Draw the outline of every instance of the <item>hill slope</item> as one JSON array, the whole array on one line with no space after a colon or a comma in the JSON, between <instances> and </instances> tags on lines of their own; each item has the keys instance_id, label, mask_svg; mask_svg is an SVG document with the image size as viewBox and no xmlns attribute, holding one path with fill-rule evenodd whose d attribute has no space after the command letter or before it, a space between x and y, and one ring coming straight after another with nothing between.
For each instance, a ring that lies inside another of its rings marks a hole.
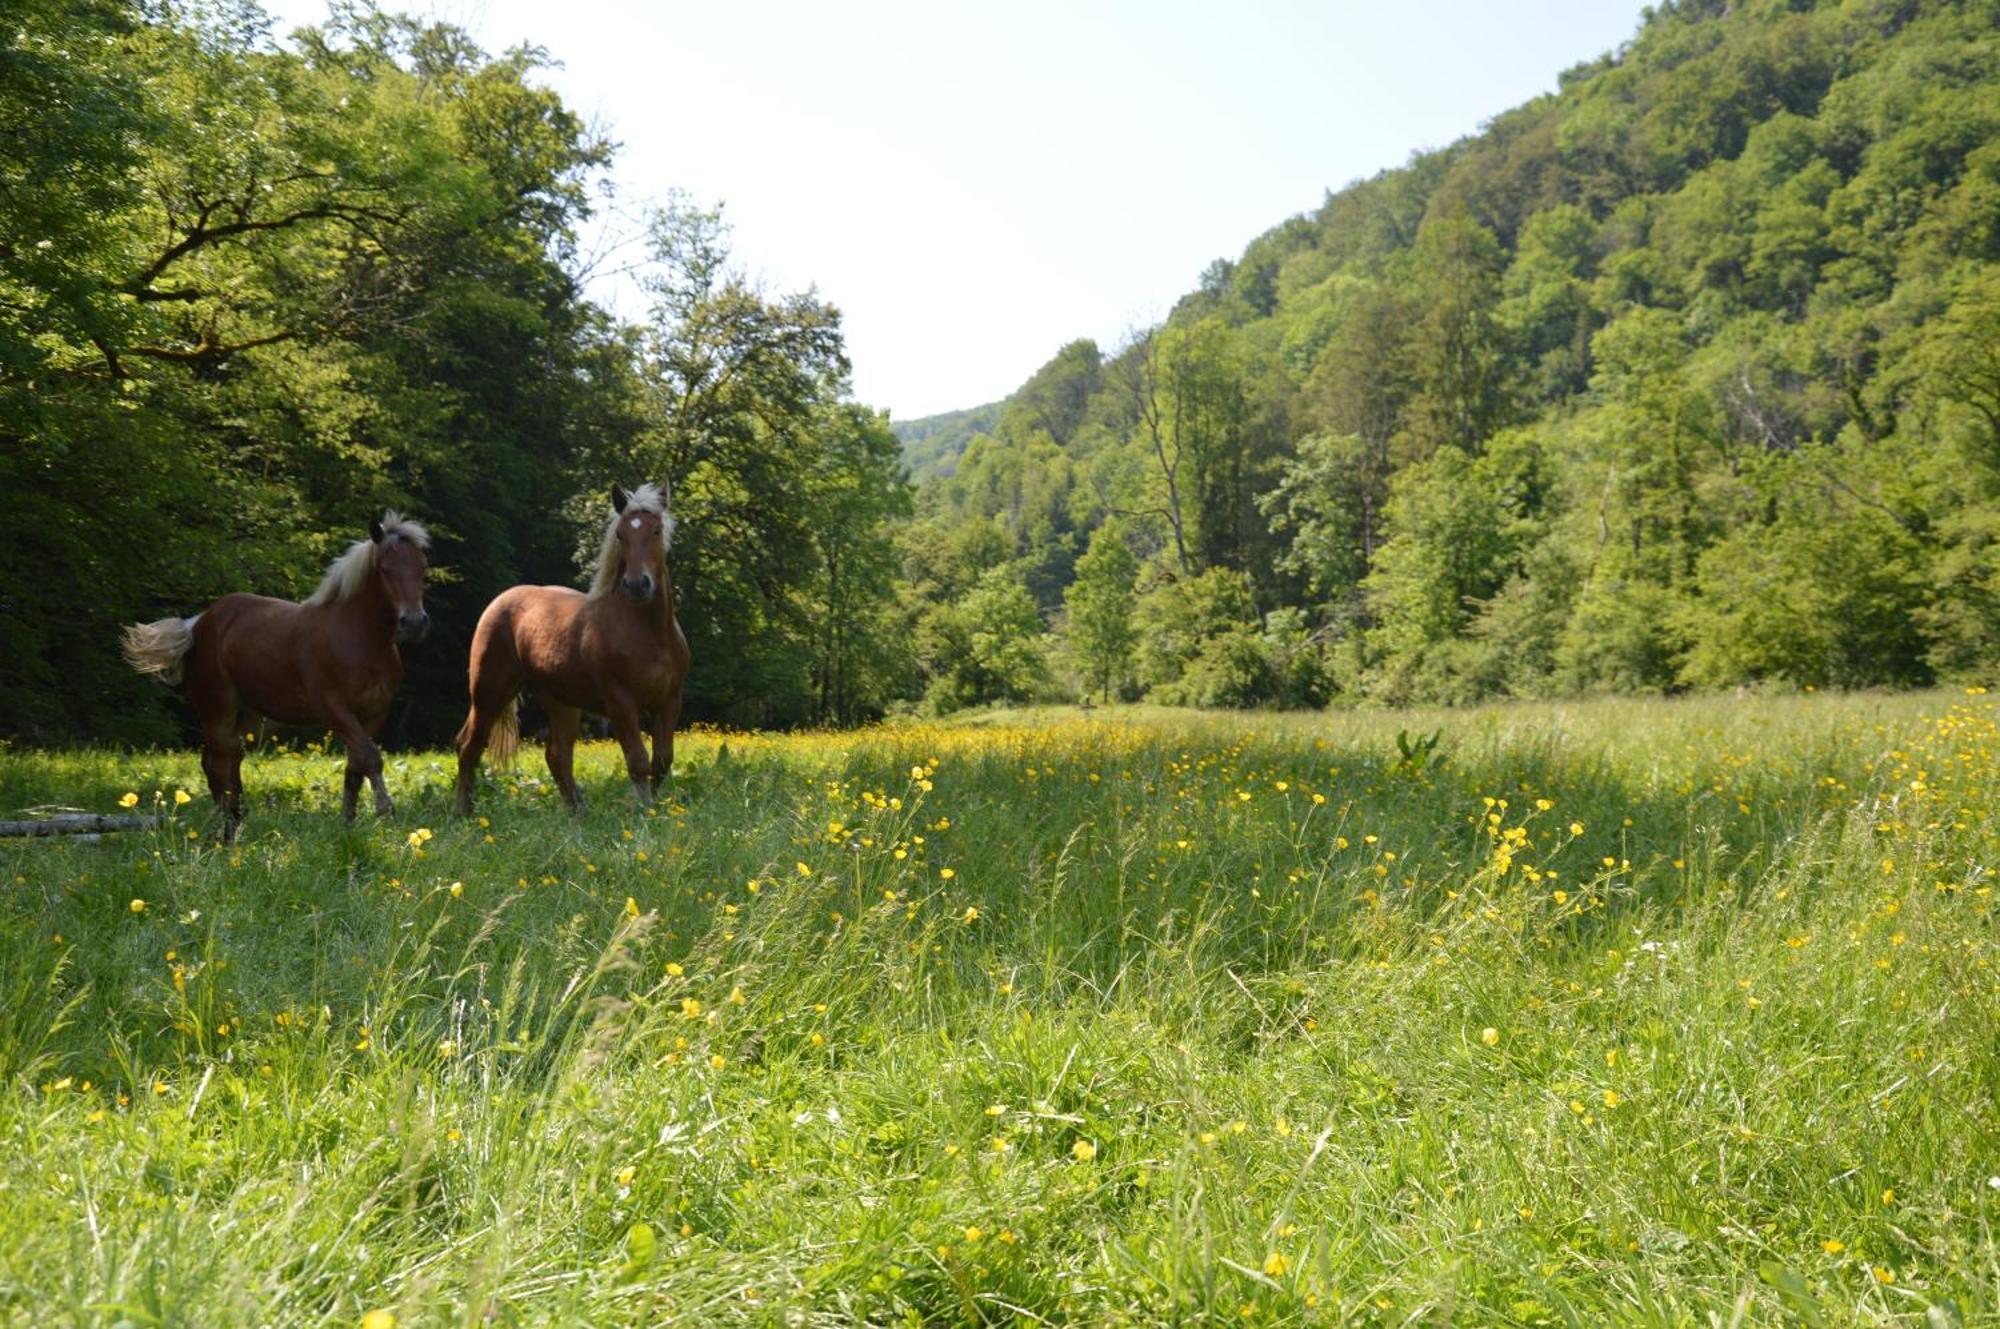
<instances>
[{"instance_id":1,"label":"hill slope","mask_svg":"<svg viewBox=\"0 0 2000 1329\"><path fill-rule=\"evenodd\" d=\"M992 429L998 423L1003 403L997 402L906 421L892 421L891 428L901 445L903 459L912 479L917 482L951 474L971 437Z\"/></svg>"},{"instance_id":2,"label":"hill slope","mask_svg":"<svg viewBox=\"0 0 2000 1329\"><path fill-rule=\"evenodd\" d=\"M1988 0L1731 4L1693 0L1657 7L1628 48L1568 71L1558 92L1497 115L1481 133L1342 190L1212 266L1160 329L1108 357L1069 348L1013 397L920 497L925 548L969 551L919 588L945 642L949 623L1000 611L975 585L996 565L1055 623L1084 552L1107 523L1139 568L1123 585L1142 639L1107 654L1106 685L1181 701L1315 700L1337 695L1439 700L1746 683L1905 684L1984 675L2000 657L2000 378L1988 349L2000 336L2000 6ZM927 660L933 698L947 704L1040 687L1030 660L1012 677L954 671L943 648Z\"/></svg>"}]
</instances>

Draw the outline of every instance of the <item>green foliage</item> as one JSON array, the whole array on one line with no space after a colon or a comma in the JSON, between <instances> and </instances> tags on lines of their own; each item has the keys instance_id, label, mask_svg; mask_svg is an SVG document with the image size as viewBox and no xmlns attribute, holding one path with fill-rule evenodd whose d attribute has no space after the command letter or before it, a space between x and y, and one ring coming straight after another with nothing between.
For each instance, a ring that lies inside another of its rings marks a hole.
<instances>
[{"instance_id":1,"label":"green foliage","mask_svg":"<svg viewBox=\"0 0 2000 1329\"><path fill-rule=\"evenodd\" d=\"M1659 5L1624 50L1568 72L1559 92L1499 115L1480 134L1341 191L1212 265L1166 320L1106 357L1069 347L1006 404L990 441L1014 497L1060 488L1069 524L1024 522L1002 501L931 507L941 522L1002 519L1038 604L1053 607L1076 549L1111 517L1142 562L1140 681L1153 697L1233 706L1337 691L1344 699L1419 702L1776 682L1857 687L1985 678L2000 662L2000 171L2000 27L1990 3L1914 0L1893 4ZM1318 686L1277 686L1267 614L1301 613ZM1190 590L1219 573L1237 574L1226 628L1195 630L1214 597Z\"/></svg>"},{"instance_id":2,"label":"green foliage","mask_svg":"<svg viewBox=\"0 0 2000 1329\"><path fill-rule=\"evenodd\" d=\"M1000 702L1020 702L1034 698L1047 676L1047 664L1042 644L1042 622L1033 600L1009 568L996 566L980 576L960 599L930 608L917 623L916 651L930 679L924 700L935 713L944 714L971 706Z\"/></svg>"},{"instance_id":3,"label":"green foliage","mask_svg":"<svg viewBox=\"0 0 2000 1329\"><path fill-rule=\"evenodd\" d=\"M144 7L106 1L82 5L31 4L11 18L0 92L0 482L7 519L0 552L0 733L48 740L98 732L135 740L173 732L175 703L122 666L115 649L121 622L192 612L233 589L298 597L380 508L394 504L426 520L437 535L432 639L412 651L390 738L448 737L464 712L464 655L481 608L506 585L573 579L578 524L596 530L610 482L670 481L682 508L683 618L696 647L689 714L789 722L877 715L912 683L893 627L894 524L908 513L907 489L882 422L842 401L847 386L837 313L811 297L764 298L729 269L719 219L680 203L654 227L655 316L645 329L622 328L582 298L575 235L612 149L537 78L545 57L531 46L490 58L456 30L351 5L279 48L255 6Z\"/></svg>"},{"instance_id":4,"label":"green foliage","mask_svg":"<svg viewBox=\"0 0 2000 1329\"><path fill-rule=\"evenodd\" d=\"M1372 689L1386 698L1469 700L1496 690L1476 646L1482 605L1527 576L1528 558L1545 526L1552 486L1542 452L1532 435L1506 434L1477 458L1450 446L1397 474L1386 514L1388 535L1367 582L1368 601L1376 624L1366 635L1370 657L1381 662Z\"/></svg>"},{"instance_id":5,"label":"green foliage","mask_svg":"<svg viewBox=\"0 0 2000 1329\"><path fill-rule=\"evenodd\" d=\"M995 403L894 423L892 427L902 447L902 455L912 480L917 482L950 475L956 468L958 459L973 436L987 432L998 422L1004 403Z\"/></svg>"},{"instance_id":6,"label":"green foliage","mask_svg":"<svg viewBox=\"0 0 2000 1329\"><path fill-rule=\"evenodd\" d=\"M815 430L824 450L808 480L814 542L821 566L805 591L813 649L814 719L847 725L882 716L892 701L908 694L914 663L898 619L896 593L899 564L891 530L906 520L911 512L910 490L901 470L899 443L883 417L848 402L829 407Z\"/></svg>"},{"instance_id":7,"label":"green foliage","mask_svg":"<svg viewBox=\"0 0 2000 1329\"><path fill-rule=\"evenodd\" d=\"M651 318L638 339L636 372L647 410L639 438L593 459L603 473L630 466L669 484L678 521L672 565L680 618L695 661L686 690L696 714L717 715L739 724L794 724L815 718L854 720L878 711L897 672L885 616L893 564L890 525L908 511L892 435L869 413L841 406L848 371L837 310L809 292L769 297L734 265L721 214L677 197L652 217ZM592 491L576 504L579 562L591 558L603 519L601 497Z\"/></svg>"},{"instance_id":8,"label":"green foliage","mask_svg":"<svg viewBox=\"0 0 2000 1329\"><path fill-rule=\"evenodd\" d=\"M581 183L607 152L550 95L527 84L535 65L524 54L493 62L447 31L361 13L303 38L296 53L270 49L255 10L220 10L201 27L106 6L27 14L24 52L61 39L75 55L69 95L95 108L65 141L90 157L38 189L40 218L9 218L7 244L64 261L10 263L0 342L37 349L0 362L1 425L10 535L0 555L0 604L8 621L0 681L25 701L0 721L14 734L166 733L158 693L124 670L114 648L120 621L193 611L230 589L300 595L373 513L394 502L429 519L440 538L439 637L411 657L414 678L397 727L440 735L463 694L462 669L441 669L501 576L567 564L560 531L538 536L537 475L568 466L546 438L589 434L572 386L600 331L555 260L583 206ZM36 238L66 208L89 221ZM97 20L94 34L48 25L69 21Z\"/></svg>"},{"instance_id":9,"label":"green foliage","mask_svg":"<svg viewBox=\"0 0 2000 1329\"><path fill-rule=\"evenodd\" d=\"M1211 569L1188 579L1164 578L1140 595L1133 615L1139 638L1138 670L1141 684L1150 690L1178 684L1190 666L1203 655L1209 643L1226 637L1237 639L1255 631L1257 618L1250 588L1242 574L1225 569Z\"/></svg>"},{"instance_id":10,"label":"green foliage","mask_svg":"<svg viewBox=\"0 0 2000 1329\"><path fill-rule=\"evenodd\" d=\"M1107 701L1121 694L1131 673L1131 658L1139 637L1133 622L1134 590L1139 566L1116 520L1103 523L1092 536L1088 550L1077 562L1076 579L1064 592L1067 640L1088 684L1086 690Z\"/></svg>"},{"instance_id":11,"label":"green foliage","mask_svg":"<svg viewBox=\"0 0 2000 1329\"><path fill-rule=\"evenodd\" d=\"M1398 730L1396 737L1396 748L1399 755L1395 767L1400 773L1413 777L1420 777L1436 756L1442 733L1441 727L1428 735L1419 734L1413 740L1407 730Z\"/></svg>"},{"instance_id":12,"label":"green foliage","mask_svg":"<svg viewBox=\"0 0 2000 1329\"><path fill-rule=\"evenodd\" d=\"M1890 511L1840 502L1809 459L1817 446L1772 468L1768 484L1773 493L1773 519L1731 532L1704 551L1697 574L1699 594L1688 602L1681 631L1691 645L1680 668L1684 680L1699 685L1727 685L1762 679L1820 686L1913 685L1929 678L1924 639L1912 610L1927 601L1921 545Z\"/></svg>"},{"instance_id":13,"label":"green foliage","mask_svg":"<svg viewBox=\"0 0 2000 1329\"><path fill-rule=\"evenodd\" d=\"M1368 446L1362 437L1310 434L1299 441L1295 458L1288 463L1276 488L1259 498L1259 506L1270 518L1275 529L1291 537L1278 567L1300 578L1308 595L1332 605L1354 598L1367 575L1375 543L1380 539L1381 501L1368 492Z\"/></svg>"}]
</instances>

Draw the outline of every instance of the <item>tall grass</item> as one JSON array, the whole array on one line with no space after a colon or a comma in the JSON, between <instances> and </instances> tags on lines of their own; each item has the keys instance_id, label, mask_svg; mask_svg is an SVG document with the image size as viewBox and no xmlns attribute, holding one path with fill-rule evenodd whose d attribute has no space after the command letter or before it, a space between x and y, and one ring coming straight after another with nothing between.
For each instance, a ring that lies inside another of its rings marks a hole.
<instances>
[{"instance_id":1,"label":"tall grass","mask_svg":"<svg viewBox=\"0 0 2000 1329\"><path fill-rule=\"evenodd\" d=\"M2000 994L1992 892L2000 724L1984 698L1936 695L1534 706L1429 715L1219 718L1164 711L1046 712L835 735L686 735L673 796L650 810L629 803L610 747L579 753L592 811L572 819L528 768L481 789L482 820L451 822L445 760L425 753L392 762L397 819L340 825L338 753L265 752L246 764L252 816L240 844L216 841L193 753L0 753L0 805L156 806L161 828L93 843L10 843L0 904L0 1307L18 1323L359 1324L616 1323L1981 1323L2000 1309ZM1443 727L1437 760L1401 760L1395 734Z\"/></svg>"}]
</instances>

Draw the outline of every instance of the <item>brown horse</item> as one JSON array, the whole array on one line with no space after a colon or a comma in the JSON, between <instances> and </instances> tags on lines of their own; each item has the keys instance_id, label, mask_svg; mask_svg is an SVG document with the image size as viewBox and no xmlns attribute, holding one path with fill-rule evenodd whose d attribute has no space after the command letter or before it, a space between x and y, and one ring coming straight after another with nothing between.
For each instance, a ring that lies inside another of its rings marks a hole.
<instances>
[{"instance_id":1,"label":"brown horse","mask_svg":"<svg viewBox=\"0 0 2000 1329\"><path fill-rule=\"evenodd\" d=\"M369 539L358 541L331 564L317 589L302 604L242 592L225 596L191 619L170 618L125 629L123 652L131 666L171 684L185 679L187 695L204 729L203 767L212 797L224 813L226 830L233 835L243 816L241 773L243 725L258 715L283 725L324 726L339 734L348 752L342 810L351 822L362 779L372 782L378 816L394 811L382 774L381 753L375 740L404 671L396 642L421 640L431 625L422 603L429 536L421 525L391 511L369 525Z\"/></svg>"},{"instance_id":2,"label":"brown horse","mask_svg":"<svg viewBox=\"0 0 2000 1329\"><path fill-rule=\"evenodd\" d=\"M499 595L482 614L473 639L469 673L470 712L458 735L457 813L470 816L478 763L491 735L496 763L510 762L518 745L518 698L523 689L533 690L550 718L545 760L569 808L581 809L572 769L573 750L584 710L606 716L623 750L632 787L643 803L672 772L673 732L690 663L689 648L675 617L675 599L665 560L674 525L664 494L649 484L628 495L615 484L611 491L612 517L604 533L599 563L588 595L566 587L515 586ZM650 714L654 748L649 769L641 723L642 712Z\"/></svg>"}]
</instances>

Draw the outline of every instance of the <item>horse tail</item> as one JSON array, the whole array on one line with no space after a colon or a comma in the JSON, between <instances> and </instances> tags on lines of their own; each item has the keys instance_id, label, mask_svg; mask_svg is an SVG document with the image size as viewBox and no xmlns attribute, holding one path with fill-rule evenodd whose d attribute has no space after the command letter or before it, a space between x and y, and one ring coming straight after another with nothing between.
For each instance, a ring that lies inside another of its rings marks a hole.
<instances>
[{"instance_id":1,"label":"horse tail","mask_svg":"<svg viewBox=\"0 0 2000 1329\"><path fill-rule=\"evenodd\" d=\"M519 741L519 695L509 700L501 711L494 725L488 752L491 761L498 767L511 767L518 753Z\"/></svg>"},{"instance_id":2,"label":"horse tail","mask_svg":"<svg viewBox=\"0 0 2000 1329\"><path fill-rule=\"evenodd\" d=\"M200 615L189 618L168 618L145 624L130 625L122 632L121 652L129 665L140 673L154 675L166 684L178 684L183 676L185 659L193 643L193 629Z\"/></svg>"}]
</instances>

